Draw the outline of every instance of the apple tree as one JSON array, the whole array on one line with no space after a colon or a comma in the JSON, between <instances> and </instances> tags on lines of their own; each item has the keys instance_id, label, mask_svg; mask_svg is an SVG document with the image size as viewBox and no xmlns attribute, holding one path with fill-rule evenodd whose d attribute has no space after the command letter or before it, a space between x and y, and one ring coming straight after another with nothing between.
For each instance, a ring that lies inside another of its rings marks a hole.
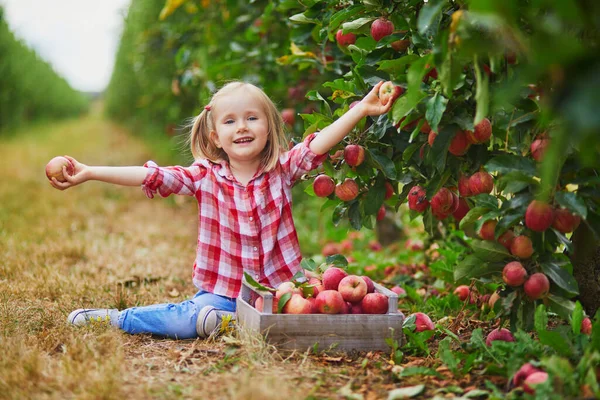
<instances>
[{"instance_id":1,"label":"apple tree","mask_svg":"<svg viewBox=\"0 0 600 400\"><path fill-rule=\"evenodd\" d=\"M510 319L513 327L531 328L536 304L542 302L567 319L573 307L572 299L585 287L580 297L589 314L598 308L599 279L580 285L576 282L577 270L588 265L585 275L600 276L598 260L600 231L598 160L600 119L594 109L598 103L600 59L597 49L599 5L569 1L428 1L365 0L361 2L341 1L276 2L289 13L294 26L289 33L293 53L279 58L280 65L297 65L301 70L314 63L309 54L325 52L332 61L320 67L337 75L308 93L307 98L320 104L319 110L302 115L306 135L324 127L345 112L379 80L391 81L402 93L387 116L363 120L338 148L333 150L322 171L338 185L326 202L336 221L347 217L354 228L373 227L382 206L402 213L407 202L412 216L420 216L431 237L441 241L448 240L447 232L458 229L466 233L467 254L454 268L455 281L503 282L495 312ZM518 262L524 272L524 281L518 284L502 273L510 262ZM363 147L365 160L357 165L352 151L344 150L350 145ZM385 200L388 184L395 188L396 195ZM585 241L581 251L577 240Z\"/></svg>"}]
</instances>

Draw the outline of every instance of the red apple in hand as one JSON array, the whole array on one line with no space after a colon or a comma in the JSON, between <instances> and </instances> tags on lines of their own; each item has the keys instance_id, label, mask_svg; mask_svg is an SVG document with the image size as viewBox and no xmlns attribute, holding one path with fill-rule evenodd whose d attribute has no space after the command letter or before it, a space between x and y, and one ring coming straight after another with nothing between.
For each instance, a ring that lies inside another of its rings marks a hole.
<instances>
[{"instance_id":1,"label":"red apple in hand","mask_svg":"<svg viewBox=\"0 0 600 400\"><path fill-rule=\"evenodd\" d=\"M382 105L386 105L389 101L393 102L404 92L403 88L399 86L395 86L391 81L387 81L381 85L379 91L379 98Z\"/></svg>"},{"instance_id":2,"label":"red apple in hand","mask_svg":"<svg viewBox=\"0 0 600 400\"><path fill-rule=\"evenodd\" d=\"M59 156L54 158L50 160L46 166L45 171L46 175L49 180L52 180L52 177L56 178L60 182L67 182L63 174L63 166L67 167L66 168L67 175L73 175L74 167L72 163L66 157Z\"/></svg>"},{"instance_id":3,"label":"red apple in hand","mask_svg":"<svg viewBox=\"0 0 600 400\"><path fill-rule=\"evenodd\" d=\"M338 286L338 291L342 296L344 300L351 303L355 303L359 302L364 298L367 293L367 285L365 281L362 277L355 275L348 275L341 280Z\"/></svg>"},{"instance_id":4,"label":"red apple in hand","mask_svg":"<svg viewBox=\"0 0 600 400\"><path fill-rule=\"evenodd\" d=\"M335 188L335 183L332 178L325 174L321 174L314 179L313 186L314 192L316 196L321 197L326 197L330 195L334 192Z\"/></svg>"}]
</instances>

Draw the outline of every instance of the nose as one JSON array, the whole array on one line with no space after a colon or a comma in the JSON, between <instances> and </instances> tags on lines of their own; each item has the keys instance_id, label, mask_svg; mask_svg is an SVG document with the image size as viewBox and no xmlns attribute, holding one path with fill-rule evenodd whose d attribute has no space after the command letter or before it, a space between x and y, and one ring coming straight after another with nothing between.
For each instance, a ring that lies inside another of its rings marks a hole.
<instances>
[{"instance_id":1,"label":"nose","mask_svg":"<svg viewBox=\"0 0 600 400\"><path fill-rule=\"evenodd\" d=\"M247 129L247 124L245 119L240 119L237 124L237 130L238 132L242 131L246 131Z\"/></svg>"}]
</instances>

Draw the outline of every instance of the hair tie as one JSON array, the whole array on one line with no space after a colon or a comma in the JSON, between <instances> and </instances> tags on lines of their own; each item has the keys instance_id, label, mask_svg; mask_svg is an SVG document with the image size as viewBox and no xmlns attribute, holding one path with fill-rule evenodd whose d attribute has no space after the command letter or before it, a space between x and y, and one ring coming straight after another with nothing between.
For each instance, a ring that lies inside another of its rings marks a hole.
<instances>
[{"instance_id":1,"label":"hair tie","mask_svg":"<svg viewBox=\"0 0 600 400\"><path fill-rule=\"evenodd\" d=\"M211 111L211 106L209 105L207 105L203 108L207 111Z\"/></svg>"}]
</instances>

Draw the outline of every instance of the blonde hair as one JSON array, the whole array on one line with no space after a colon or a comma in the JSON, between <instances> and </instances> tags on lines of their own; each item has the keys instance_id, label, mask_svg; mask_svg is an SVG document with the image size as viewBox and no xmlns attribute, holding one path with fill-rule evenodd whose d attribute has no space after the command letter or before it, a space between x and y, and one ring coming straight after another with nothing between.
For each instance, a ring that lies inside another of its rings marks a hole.
<instances>
[{"instance_id":1,"label":"blonde hair","mask_svg":"<svg viewBox=\"0 0 600 400\"><path fill-rule=\"evenodd\" d=\"M208 104L194 120L189 139L192 154L195 160L206 159L217 163L223 160L229 161L226 152L216 146L211 135L211 131L216 131L212 110L219 99L240 90L247 90L255 97L263 108L267 117L268 127L268 134L267 143L262 153L261 164L265 171L269 171L275 168L281 155L287 147L287 140L281 115L272 101L263 90L252 84L239 81L233 81L224 86L214 94Z\"/></svg>"}]
</instances>

